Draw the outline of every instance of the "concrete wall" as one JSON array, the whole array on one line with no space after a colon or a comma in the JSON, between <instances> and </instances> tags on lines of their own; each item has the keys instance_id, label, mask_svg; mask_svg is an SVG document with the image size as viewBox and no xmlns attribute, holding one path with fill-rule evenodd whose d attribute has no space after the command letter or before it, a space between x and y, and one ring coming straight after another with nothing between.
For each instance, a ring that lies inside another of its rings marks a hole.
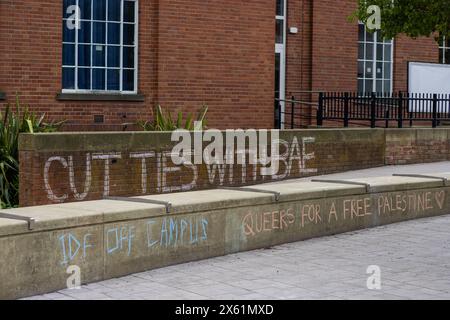
<instances>
[{"instance_id":1,"label":"concrete wall","mask_svg":"<svg viewBox=\"0 0 450 320\"><path fill-rule=\"evenodd\" d=\"M277 203L271 194L230 190L214 190L139 197L141 199L164 200L172 203L172 211L167 215L164 206L154 204L107 200L60 204L7 210L6 213L36 218L34 230L29 230L26 222L0 218L0 299L17 298L66 288L68 276L67 269L71 266L79 266L82 283L88 283L169 265L265 247L412 219L447 214L450 209L450 185L438 179L395 177L382 177L357 180L372 185L369 191L363 186L311 182L271 184L259 185L258 189L281 192L281 197ZM440 175L444 178L450 178L450 173Z\"/></svg>"},{"instance_id":2,"label":"concrete wall","mask_svg":"<svg viewBox=\"0 0 450 320\"><path fill-rule=\"evenodd\" d=\"M24 206L101 199L108 195L117 196L131 196L215 188L219 186L238 186L329 173L380 166L384 164L385 135L383 130L302 130L300 131L280 131L280 145L281 161L279 174L261 177L259 167L248 164L228 166L204 165L173 166L170 153L174 145L170 133L69 133L24 135L20 136L20 205Z\"/></svg>"}]
</instances>

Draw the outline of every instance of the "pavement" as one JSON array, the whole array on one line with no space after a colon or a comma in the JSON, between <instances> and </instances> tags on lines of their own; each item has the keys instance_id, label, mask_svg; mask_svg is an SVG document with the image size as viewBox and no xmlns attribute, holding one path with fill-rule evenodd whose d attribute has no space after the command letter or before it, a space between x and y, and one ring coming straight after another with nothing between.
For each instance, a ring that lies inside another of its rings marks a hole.
<instances>
[{"instance_id":1,"label":"pavement","mask_svg":"<svg viewBox=\"0 0 450 320\"><path fill-rule=\"evenodd\" d=\"M346 300L359 299L368 300L431 299L450 299L450 215L439 217L416 220L365 230L283 245L275 247L173 266L83 286L79 289L68 289L48 294L27 298L33 300L86 300L115 299L184 300L201 299L222 300L321 299ZM386 176L395 173L423 174L441 172L450 172L450 162L430 164L378 168L325 176L329 178L343 179L363 177Z\"/></svg>"}]
</instances>

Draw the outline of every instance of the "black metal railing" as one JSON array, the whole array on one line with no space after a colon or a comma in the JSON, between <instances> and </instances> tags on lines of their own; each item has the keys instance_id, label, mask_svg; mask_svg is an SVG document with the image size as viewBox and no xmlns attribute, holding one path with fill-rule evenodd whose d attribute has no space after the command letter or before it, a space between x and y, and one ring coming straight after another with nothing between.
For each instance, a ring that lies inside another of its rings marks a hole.
<instances>
[{"instance_id":1,"label":"black metal railing","mask_svg":"<svg viewBox=\"0 0 450 320\"><path fill-rule=\"evenodd\" d=\"M369 125L373 128L377 127L380 121L384 121L384 126L388 127L394 121L397 127L401 129L406 121L412 127L414 123L423 124L431 123L434 129L444 121L450 121L450 95L446 94L410 94L401 92L388 95L378 95L374 93L366 94L362 94L346 92L321 92L318 99L317 122L317 126L323 126L325 120L342 122L344 127L348 127L351 122L356 122L360 125Z\"/></svg>"},{"instance_id":2,"label":"black metal railing","mask_svg":"<svg viewBox=\"0 0 450 320\"><path fill-rule=\"evenodd\" d=\"M283 99L275 99L275 128L295 129L306 128L310 126L315 117L312 113L312 109L317 110L317 98L315 98L316 102L313 102L314 97L312 97L320 92L306 91L297 91L295 92L289 92L289 98Z\"/></svg>"}]
</instances>

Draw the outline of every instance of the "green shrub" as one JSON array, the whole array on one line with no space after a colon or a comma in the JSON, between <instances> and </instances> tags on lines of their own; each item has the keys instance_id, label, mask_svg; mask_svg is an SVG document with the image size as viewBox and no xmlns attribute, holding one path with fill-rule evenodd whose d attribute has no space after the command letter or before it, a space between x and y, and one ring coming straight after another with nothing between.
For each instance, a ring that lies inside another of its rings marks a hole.
<instances>
[{"instance_id":1,"label":"green shrub","mask_svg":"<svg viewBox=\"0 0 450 320\"><path fill-rule=\"evenodd\" d=\"M19 194L19 180L18 139L20 133L55 132L64 122L54 123L44 123L45 114L39 117L35 113L29 112L29 106L21 106L17 96L14 111L10 104L7 104L3 113L0 109L0 192L1 190L0 204L2 209L14 207L18 206Z\"/></svg>"},{"instance_id":2,"label":"green shrub","mask_svg":"<svg viewBox=\"0 0 450 320\"><path fill-rule=\"evenodd\" d=\"M144 131L173 131L179 129L183 129L191 131L195 130L206 129L206 115L208 110L208 106L203 106L199 113L196 121L201 125L195 128L195 123L193 120L193 115L189 113L186 119L187 120L183 120L183 115L182 111L178 112L177 119L173 121L170 111L165 116L160 105L158 105L155 109L154 113L155 117L153 121L139 121L138 124Z\"/></svg>"}]
</instances>

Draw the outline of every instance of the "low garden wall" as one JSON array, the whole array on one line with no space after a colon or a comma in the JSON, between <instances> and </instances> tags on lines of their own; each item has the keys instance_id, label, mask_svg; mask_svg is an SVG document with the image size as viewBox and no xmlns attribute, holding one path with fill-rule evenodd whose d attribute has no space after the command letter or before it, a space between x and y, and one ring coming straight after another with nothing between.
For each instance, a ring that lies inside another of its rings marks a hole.
<instances>
[{"instance_id":1,"label":"low garden wall","mask_svg":"<svg viewBox=\"0 0 450 320\"><path fill-rule=\"evenodd\" d=\"M286 179L384 165L384 132L380 130L305 130L303 131L281 131L279 136L281 157L279 172L271 176L261 176L259 166L250 165L248 161L241 165L174 165L171 158L172 149L177 144L171 141L171 133L154 133L142 132L120 133L67 133L45 134L25 134L20 137L20 205L24 206L101 199L107 196L132 196L216 188L220 186L239 186Z\"/></svg>"},{"instance_id":2,"label":"low garden wall","mask_svg":"<svg viewBox=\"0 0 450 320\"><path fill-rule=\"evenodd\" d=\"M75 133L23 134L20 138L20 206L27 206L101 199L107 196L134 196L208 189L224 186L239 186L374 167L382 165L419 163L441 161L450 159L449 136L450 129L414 128L410 129L337 129L280 131L280 168L278 173L270 176L261 176L259 167L248 163L231 165L174 165L170 156L173 147L176 143L171 141L171 133L132 132L128 133Z\"/></svg>"},{"instance_id":3,"label":"low garden wall","mask_svg":"<svg viewBox=\"0 0 450 320\"><path fill-rule=\"evenodd\" d=\"M5 213L18 217L27 217L35 220L32 225L24 221L0 218L0 299L11 299L49 292L65 288L76 272L83 284L121 276L160 267L271 246L320 236L324 236L412 219L446 214L450 212L450 185L446 179L450 178L450 174L434 174L443 178L385 177L360 179L356 182L369 185L354 185L325 182L284 182L277 184L265 184L252 187L268 192L279 192L278 196L249 190L211 190L148 196L130 199L114 200L101 200L21 208L0 211L0 216ZM154 201L165 201L171 204L170 210L165 206Z\"/></svg>"}]
</instances>

